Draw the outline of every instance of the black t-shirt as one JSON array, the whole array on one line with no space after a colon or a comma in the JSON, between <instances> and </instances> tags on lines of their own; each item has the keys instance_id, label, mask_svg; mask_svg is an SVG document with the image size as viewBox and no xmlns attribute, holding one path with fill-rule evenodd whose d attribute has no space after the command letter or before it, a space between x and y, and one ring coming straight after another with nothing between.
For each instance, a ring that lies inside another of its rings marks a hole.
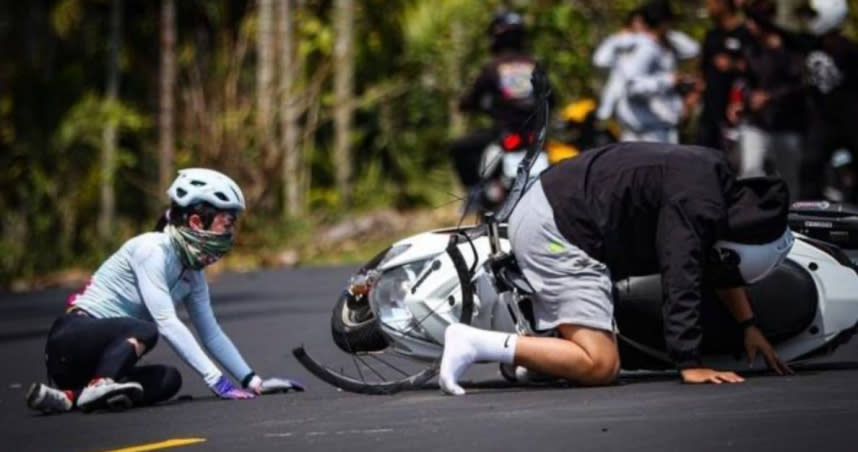
<instances>
[{"instance_id":1,"label":"black t-shirt","mask_svg":"<svg viewBox=\"0 0 858 452\"><path fill-rule=\"evenodd\" d=\"M724 121L729 92L735 80L741 73L738 62L744 58L744 53L752 38L743 24L727 31L719 27L711 30L706 34L703 45L701 60L701 70L706 86L703 99L703 109L701 115L701 120L713 123L719 123ZM715 59L721 55L726 55L732 62L732 68L727 71L720 71L715 64Z\"/></svg>"},{"instance_id":2,"label":"black t-shirt","mask_svg":"<svg viewBox=\"0 0 858 452\"><path fill-rule=\"evenodd\" d=\"M668 351L679 367L693 367L700 364L699 347L702 334L699 321L699 306L703 298L703 267L716 240L724 236L727 226L727 193L731 193L735 180L722 152L703 147L645 143L621 143L589 151L576 158L563 161L543 172L540 179L547 198L552 207L558 229L569 241L608 266L614 279L658 273L663 277L665 337Z\"/></svg>"},{"instance_id":3,"label":"black t-shirt","mask_svg":"<svg viewBox=\"0 0 858 452\"><path fill-rule=\"evenodd\" d=\"M460 109L464 111L480 111L488 113L495 121L495 126L504 130L520 130L524 124L532 116L536 103L536 98L534 94L531 79L533 73L538 67L537 61L529 54L518 52L505 52L495 57L484 67L471 89L460 102Z\"/></svg>"}]
</instances>

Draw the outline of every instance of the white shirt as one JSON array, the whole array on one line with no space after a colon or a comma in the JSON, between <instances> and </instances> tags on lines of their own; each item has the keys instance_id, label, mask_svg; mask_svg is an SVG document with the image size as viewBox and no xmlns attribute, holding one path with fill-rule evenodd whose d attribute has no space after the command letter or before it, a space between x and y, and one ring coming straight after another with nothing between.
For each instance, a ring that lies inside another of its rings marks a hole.
<instances>
[{"instance_id":1,"label":"white shirt","mask_svg":"<svg viewBox=\"0 0 858 452\"><path fill-rule=\"evenodd\" d=\"M603 89L597 113L598 118L604 120L616 115L623 127L644 130L648 128L669 128L678 123L682 108L681 98L678 104L669 91L672 90L672 82L666 86L650 76L660 72L672 73L676 71L677 59L682 60L693 58L699 54L700 46L694 39L682 32L671 30L665 35L670 47L663 47L651 37L644 34L628 32L621 32L610 36L601 43L593 54L593 64L597 67L611 70L609 77ZM652 97L653 101L649 108L655 110L657 117L652 117L642 113L642 104L632 109L629 105L623 106L623 113L617 112L618 104L628 96L638 97L637 103L641 104Z\"/></svg>"}]
</instances>

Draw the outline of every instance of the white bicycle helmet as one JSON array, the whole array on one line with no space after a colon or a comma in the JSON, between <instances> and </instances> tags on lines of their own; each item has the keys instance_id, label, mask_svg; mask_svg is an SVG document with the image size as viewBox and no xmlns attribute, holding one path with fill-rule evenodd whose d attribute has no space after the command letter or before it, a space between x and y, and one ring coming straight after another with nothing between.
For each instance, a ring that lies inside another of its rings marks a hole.
<instances>
[{"instance_id":1,"label":"white bicycle helmet","mask_svg":"<svg viewBox=\"0 0 858 452\"><path fill-rule=\"evenodd\" d=\"M794 243L794 238L792 233L788 228L782 235L773 241L762 244L748 244L722 240L715 243L714 248L720 263L737 271L744 284L754 284L768 275L785 260Z\"/></svg>"},{"instance_id":2,"label":"white bicycle helmet","mask_svg":"<svg viewBox=\"0 0 858 452\"><path fill-rule=\"evenodd\" d=\"M811 17L808 22L809 31L815 35L820 36L837 29L841 27L848 15L849 8L846 0L810 0L808 6L810 10Z\"/></svg>"},{"instance_id":3,"label":"white bicycle helmet","mask_svg":"<svg viewBox=\"0 0 858 452\"><path fill-rule=\"evenodd\" d=\"M185 207L205 202L220 210L236 210L241 211L245 210L245 200L242 192L238 185L230 178L222 173L213 170L200 168L180 169L178 176L166 192L172 201L180 206Z\"/></svg>"}]
</instances>

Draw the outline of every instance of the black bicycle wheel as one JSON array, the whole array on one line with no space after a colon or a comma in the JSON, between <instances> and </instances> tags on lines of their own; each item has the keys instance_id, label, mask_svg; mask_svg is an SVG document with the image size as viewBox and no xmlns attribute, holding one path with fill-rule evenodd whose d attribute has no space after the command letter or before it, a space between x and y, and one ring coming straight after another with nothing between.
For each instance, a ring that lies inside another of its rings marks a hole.
<instances>
[{"instance_id":1,"label":"black bicycle wheel","mask_svg":"<svg viewBox=\"0 0 858 452\"><path fill-rule=\"evenodd\" d=\"M379 343L373 341L374 334L368 323L357 323L364 325L364 329L351 329L348 336L342 335L343 343L337 342L337 346L351 355L358 377L346 375L343 370L337 371L321 364L310 356L303 346L293 350L293 355L307 370L322 380L345 391L371 395L392 394L405 390L421 388L437 374L440 359L428 365L381 351L356 351L353 344L362 344L369 348L378 347ZM458 248L461 236L460 232L453 232L446 250L451 259L461 286L462 306L459 322L470 324L473 314L473 287L471 283L472 269L468 268L465 260ZM401 361L408 361L411 365L403 365ZM355 331L361 331L362 336L357 336ZM337 305L345 302L341 299ZM377 322L372 323L378 328Z\"/></svg>"}]
</instances>

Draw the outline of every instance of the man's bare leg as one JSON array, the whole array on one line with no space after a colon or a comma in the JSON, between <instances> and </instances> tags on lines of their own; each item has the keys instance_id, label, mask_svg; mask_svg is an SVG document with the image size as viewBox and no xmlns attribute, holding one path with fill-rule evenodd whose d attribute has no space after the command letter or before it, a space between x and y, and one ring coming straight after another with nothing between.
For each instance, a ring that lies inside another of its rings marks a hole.
<instances>
[{"instance_id":1,"label":"man's bare leg","mask_svg":"<svg viewBox=\"0 0 858 452\"><path fill-rule=\"evenodd\" d=\"M562 325L557 328L563 338L520 337L513 334L483 330L460 324L449 326L445 334L445 345L439 377L441 389L450 395L461 395L466 392L458 385L458 379L474 362L483 361L518 364L538 372L570 380L579 384L591 385L608 384L615 378L619 368L619 358L614 335L608 332L580 326Z\"/></svg>"},{"instance_id":2,"label":"man's bare leg","mask_svg":"<svg viewBox=\"0 0 858 452\"><path fill-rule=\"evenodd\" d=\"M515 354L515 364L540 373L566 379L578 384L589 385L602 385L610 383L615 379L620 367L619 356L615 337L611 332L574 325L560 325L557 329L562 338L531 337L523 336L518 338Z\"/></svg>"}]
</instances>

